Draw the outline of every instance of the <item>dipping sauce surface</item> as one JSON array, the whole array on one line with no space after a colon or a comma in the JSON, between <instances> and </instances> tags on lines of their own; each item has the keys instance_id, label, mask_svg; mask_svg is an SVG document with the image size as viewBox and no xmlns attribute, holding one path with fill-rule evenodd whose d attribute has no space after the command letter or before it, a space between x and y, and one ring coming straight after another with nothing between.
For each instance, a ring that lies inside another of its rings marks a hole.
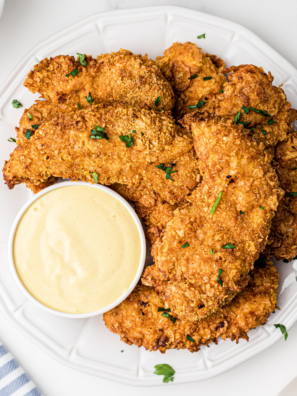
<instances>
[{"instance_id":1,"label":"dipping sauce surface","mask_svg":"<svg viewBox=\"0 0 297 396\"><path fill-rule=\"evenodd\" d=\"M39 301L50 308L67 313L84 313L91 312L104 308L122 296L129 288L137 272L140 263L141 245L138 229L132 217L128 211L122 204L109 194L98 189L86 186L69 186L56 189L42 196L31 205L24 214L20 221L15 234L13 249L14 259L17 272L23 284L29 292Z\"/></svg>"}]
</instances>

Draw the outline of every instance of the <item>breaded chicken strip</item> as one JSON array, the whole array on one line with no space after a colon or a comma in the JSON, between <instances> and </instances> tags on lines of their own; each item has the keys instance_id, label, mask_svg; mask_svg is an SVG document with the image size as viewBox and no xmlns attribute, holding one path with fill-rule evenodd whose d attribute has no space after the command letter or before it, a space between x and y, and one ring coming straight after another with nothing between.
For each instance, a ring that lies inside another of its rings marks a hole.
<instances>
[{"instance_id":1,"label":"breaded chicken strip","mask_svg":"<svg viewBox=\"0 0 297 396\"><path fill-rule=\"evenodd\" d=\"M216 94L218 94L223 85L226 81L226 77L221 73L225 67L224 62L216 57L208 54L204 54L200 48L195 44L188 42L182 44L177 42L164 51L164 56L160 56L156 58L156 63L159 67L162 73L171 84L176 95L175 115L178 120L191 111L189 108L190 105L197 105L199 100L208 101Z\"/></svg>"},{"instance_id":2,"label":"breaded chicken strip","mask_svg":"<svg viewBox=\"0 0 297 396\"><path fill-rule=\"evenodd\" d=\"M175 319L171 312L165 313L158 308L164 309L164 304L152 287L138 285L126 300L103 316L107 328L114 333L120 335L122 341L130 345L134 344L139 347L143 346L147 350L165 352L169 349L187 349L192 352L198 351L201 345L208 345L213 342L217 343L218 338L227 339L238 342L240 338L248 340L248 332L252 329L265 324L270 314L274 312L277 304L278 274L276 269L268 260L265 268L255 268L251 273L251 278L247 287L228 304L207 318L195 323L189 321L185 319Z\"/></svg>"},{"instance_id":3,"label":"breaded chicken strip","mask_svg":"<svg viewBox=\"0 0 297 396\"><path fill-rule=\"evenodd\" d=\"M85 56L86 66L84 66L72 56L60 55L53 58L41 60L28 75L24 85L33 93L39 93L54 104L66 103L74 108L78 105L82 107L88 107L90 102L88 98L90 93L92 99L98 102L122 102L134 106L141 106L145 105L156 110L156 100L161 97L157 107L160 110L171 110L174 105L174 95L171 87L153 61L147 58L147 56L135 55L131 52L126 50L121 50L117 52L103 54L94 59L90 56Z\"/></svg>"},{"instance_id":4,"label":"breaded chicken strip","mask_svg":"<svg viewBox=\"0 0 297 396\"><path fill-rule=\"evenodd\" d=\"M155 287L166 307L170 307L174 315L181 319L196 321L211 314L230 300L248 284L248 273L266 245L272 219L282 193L278 186L277 176L270 163L254 141L245 136L242 132L243 127L230 124L224 124L212 119L199 121L199 115L187 117L194 137L194 144L199 160L199 166L203 179L202 183L196 188L190 198L192 205L183 209L175 209L173 218L167 225L162 237L156 240L151 251L156 265L147 267L141 280L144 285ZM221 195L221 199L216 208L212 210L216 201Z\"/></svg>"},{"instance_id":5,"label":"breaded chicken strip","mask_svg":"<svg viewBox=\"0 0 297 396\"><path fill-rule=\"evenodd\" d=\"M161 195L164 188L164 183L171 185L173 181L166 178L166 172L154 167L158 164L167 163L185 154L193 151L193 142L192 137L176 126L173 119L163 113L141 108L127 106L116 103L112 105L102 104L78 111L67 113L42 123L30 138L22 138L4 168L4 178L9 188L13 188L15 184L24 183L30 183L36 186L46 182L50 177L59 177L86 181L94 183L94 175L97 182L105 184L121 183L136 187L144 178L149 184L150 178L146 175L156 172L161 181L160 185L156 183L156 191ZM123 142L120 138L129 140Z\"/></svg>"},{"instance_id":6,"label":"breaded chicken strip","mask_svg":"<svg viewBox=\"0 0 297 396\"><path fill-rule=\"evenodd\" d=\"M281 200L275 217L272 222L271 232L269 238L265 253L272 257L276 257L278 261L285 259L289 261L296 257L297 253L297 131L294 131L289 134L286 141L278 144L275 151L276 169L281 187L286 191L286 196Z\"/></svg>"}]
</instances>

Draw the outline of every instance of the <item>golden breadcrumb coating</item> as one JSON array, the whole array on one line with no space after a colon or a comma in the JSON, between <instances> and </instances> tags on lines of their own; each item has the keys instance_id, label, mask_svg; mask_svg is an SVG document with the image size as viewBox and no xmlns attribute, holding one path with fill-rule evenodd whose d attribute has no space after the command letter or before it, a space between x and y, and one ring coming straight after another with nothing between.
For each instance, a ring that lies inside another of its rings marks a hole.
<instances>
[{"instance_id":1,"label":"golden breadcrumb coating","mask_svg":"<svg viewBox=\"0 0 297 396\"><path fill-rule=\"evenodd\" d=\"M281 187L285 190L286 196L281 200L275 217L272 222L271 231L265 253L272 257L276 257L279 261L285 259L289 261L296 257L297 253L297 131L294 131L289 134L286 141L278 144L275 151L276 171L277 172Z\"/></svg>"},{"instance_id":2,"label":"golden breadcrumb coating","mask_svg":"<svg viewBox=\"0 0 297 396\"><path fill-rule=\"evenodd\" d=\"M156 63L159 67L162 73L172 85L176 96L175 114L177 119L181 118L186 114L190 112L189 105L197 105L199 100L207 101L212 99L213 95L218 94L223 85L226 81L226 77L221 73L225 66L223 61L215 56L203 53L201 49L191 42L187 42L183 44L177 42L164 51L164 56L160 56L156 58ZM203 78L210 78L206 80Z\"/></svg>"},{"instance_id":3,"label":"golden breadcrumb coating","mask_svg":"<svg viewBox=\"0 0 297 396\"><path fill-rule=\"evenodd\" d=\"M129 51L122 49L118 52L103 54L94 59L90 56L86 56L87 65L83 66L74 57L66 55L60 55L50 59L46 58L34 67L25 80L24 85L33 93L39 93L54 104L66 103L74 108L79 104L83 108L89 105L85 97L89 95L98 102L122 102L134 106L141 106L146 105L152 109L156 108L155 102L160 95L160 100L157 109L162 110L171 110L174 105L174 95L171 87L153 61L144 56L136 55ZM75 75L68 74L75 70L79 72Z\"/></svg>"},{"instance_id":4,"label":"golden breadcrumb coating","mask_svg":"<svg viewBox=\"0 0 297 396\"><path fill-rule=\"evenodd\" d=\"M229 303L210 316L196 323L191 322L186 319L176 319L175 323L171 311L168 318L163 316L163 312L157 308L165 308L162 301L152 287L138 285L126 300L103 316L107 328L114 333L120 335L122 341L130 345L134 344L139 347L143 346L147 350L165 352L169 349L187 349L192 352L198 351L201 345L208 345L212 342L216 343L220 337L224 340L228 338L238 343L240 338L248 340L248 332L252 329L265 324L270 314L274 312L277 304L278 274L276 269L267 259L265 268L256 267L251 273L249 285ZM189 335L195 342L188 339Z\"/></svg>"},{"instance_id":5,"label":"golden breadcrumb coating","mask_svg":"<svg viewBox=\"0 0 297 396\"><path fill-rule=\"evenodd\" d=\"M237 126L231 123L225 124L212 119L199 121L199 115L188 115L183 124L190 124L194 139L194 144L199 160L199 166L203 180L188 199L192 202L192 205L182 209L178 208L173 212L173 218L168 224L162 235L153 245L152 252L155 264L145 270L142 279L143 285L154 286L166 306L170 306L173 314L181 319L186 318L191 321L196 321L213 313L221 306L229 301L247 285L248 275L259 255L266 245L272 219L283 191L279 188L276 174L267 158L254 141L242 134L242 126ZM214 213L209 213L221 192L222 197ZM222 269L222 286L217 277ZM236 248L227 248L230 243ZM203 308L197 310L198 305Z\"/></svg>"},{"instance_id":6,"label":"golden breadcrumb coating","mask_svg":"<svg viewBox=\"0 0 297 396\"><path fill-rule=\"evenodd\" d=\"M30 139L22 138L6 164L3 171L6 184L11 188L16 184L24 182L38 186L44 183L51 177L61 177L67 179L94 182L91 172L98 174L98 181L103 184L123 183L132 186L138 185L142 179L146 179L146 170L149 176L151 168L159 174L156 164L169 162L193 150L193 139L175 124L172 118L163 113L143 108L131 107L116 103L112 104L91 106L87 109L63 114L41 124L36 131L32 130L32 135ZM102 127L108 139L91 139L92 131L96 125ZM133 146L129 147L118 136L129 136L133 141ZM171 184L173 180L166 180L166 175L164 171L160 171L160 177L166 183ZM161 194L163 187L162 182L160 186Z\"/></svg>"}]
</instances>

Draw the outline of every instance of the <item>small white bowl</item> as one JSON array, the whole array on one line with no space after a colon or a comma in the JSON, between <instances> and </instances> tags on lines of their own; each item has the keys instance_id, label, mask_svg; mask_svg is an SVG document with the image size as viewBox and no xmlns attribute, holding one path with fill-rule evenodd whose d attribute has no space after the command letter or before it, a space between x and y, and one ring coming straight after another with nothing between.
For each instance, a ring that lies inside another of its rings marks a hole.
<instances>
[{"instance_id":1,"label":"small white bowl","mask_svg":"<svg viewBox=\"0 0 297 396\"><path fill-rule=\"evenodd\" d=\"M10 232L8 244L8 250L9 264L14 278L20 289L30 301L47 312L66 318L73 318L77 319L86 318L105 313L121 303L134 289L142 274L146 257L146 241L142 225L137 215L129 203L121 196L112 190L102 185L83 182L62 182L46 188L30 199L21 209L15 219ZM134 220L138 230L141 243L141 255L138 270L128 291L115 301L106 307L96 311L86 313L78 314L67 313L55 310L46 306L33 297L24 286L17 273L14 262L13 253L13 245L15 233L19 222L25 212L32 204L35 201L43 195L48 193L51 191L57 189L76 185L96 188L109 194L121 202L128 211Z\"/></svg>"}]
</instances>

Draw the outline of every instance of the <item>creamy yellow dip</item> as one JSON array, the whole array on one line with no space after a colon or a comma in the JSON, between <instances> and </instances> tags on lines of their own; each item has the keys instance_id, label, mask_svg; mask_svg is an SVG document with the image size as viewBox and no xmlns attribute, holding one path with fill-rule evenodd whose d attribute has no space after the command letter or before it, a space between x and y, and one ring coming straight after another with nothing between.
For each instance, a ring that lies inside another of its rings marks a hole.
<instances>
[{"instance_id":1,"label":"creamy yellow dip","mask_svg":"<svg viewBox=\"0 0 297 396\"><path fill-rule=\"evenodd\" d=\"M116 199L107 193L95 188L84 186L69 186L56 189L42 196L33 203L22 216L15 234L13 249L15 266L18 274L24 286L38 301L53 309L68 313L85 313L95 311L103 308L115 301L125 293L133 281L139 267L141 251L141 243L137 227L132 217L126 208Z\"/></svg>"}]
</instances>

